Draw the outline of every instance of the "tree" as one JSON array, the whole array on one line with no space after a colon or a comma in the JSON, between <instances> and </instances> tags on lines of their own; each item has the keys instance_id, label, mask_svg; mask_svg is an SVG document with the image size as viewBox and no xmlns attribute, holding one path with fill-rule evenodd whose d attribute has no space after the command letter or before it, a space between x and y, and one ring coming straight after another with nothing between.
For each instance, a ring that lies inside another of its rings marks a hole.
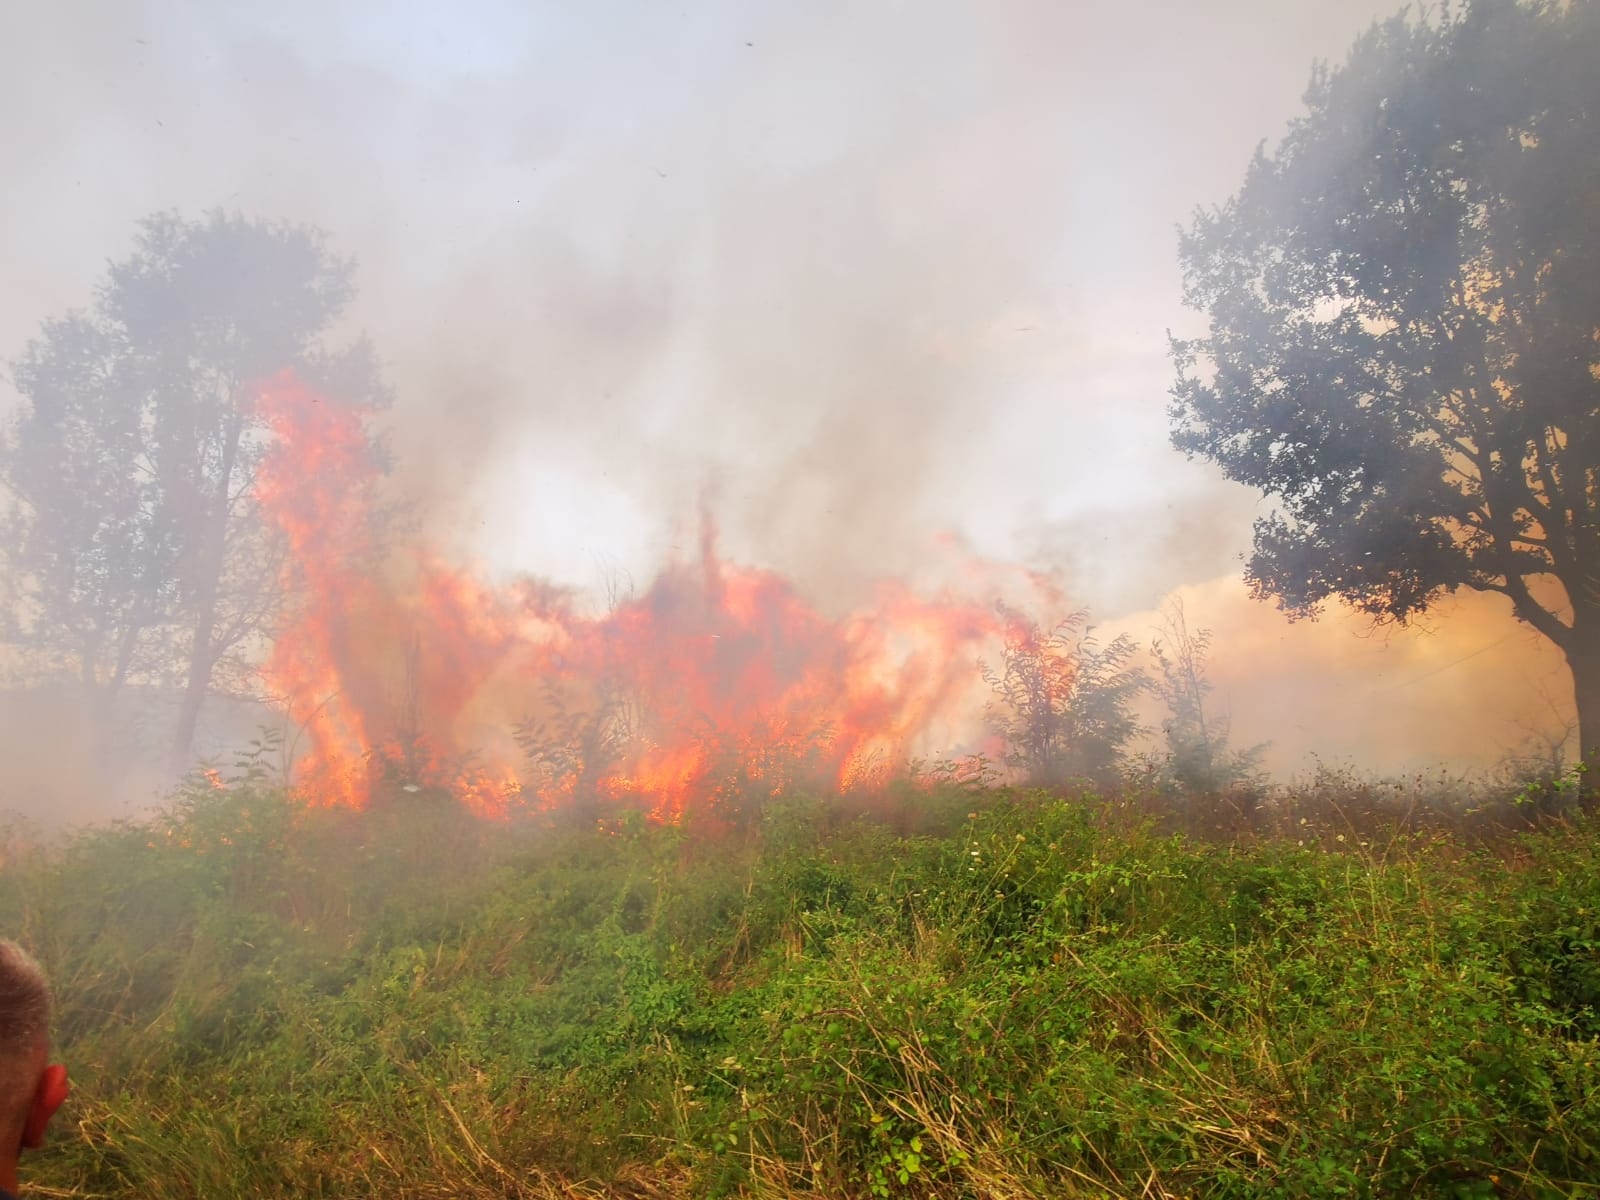
<instances>
[{"instance_id":1,"label":"tree","mask_svg":"<svg viewBox=\"0 0 1600 1200\"><path fill-rule=\"evenodd\" d=\"M1024 771L1031 783L1054 786L1079 778L1105 787L1116 781L1127 743L1143 732L1132 707L1150 682L1143 672L1131 664L1138 648L1125 634L1101 647L1087 624L1087 614L1080 610L1049 631L1002 606L1007 629L999 670L980 663L982 676L1003 703L990 711L991 729L1007 743L1006 764Z\"/></svg>"},{"instance_id":2,"label":"tree","mask_svg":"<svg viewBox=\"0 0 1600 1200\"><path fill-rule=\"evenodd\" d=\"M1192 793L1215 795L1237 785L1251 785L1260 781L1260 760L1267 746L1262 743L1245 750L1230 749L1231 719L1207 710L1207 698L1213 689L1205 668L1213 636L1209 629L1189 630L1182 602L1175 598L1164 610L1163 636L1152 641L1152 652L1161 676L1154 686L1169 712L1162 728L1167 747L1167 759L1161 773L1166 779Z\"/></svg>"},{"instance_id":3,"label":"tree","mask_svg":"<svg viewBox=\"0 0 1600 1200\"><path fill-rule=\"evenodd\" d=\"M322 338L353 296L353 264L330 253L321 234L305 227L256 221L218 211L195 221L160 213L142 222L133 255L112 265L89 310L48 322L13 367L13 381L24 402L0 449L0 477L14 498L0 551L6 562L13 637L44 672L69 666L105 717L123 685L138 681L177 686L182 695L173 741L175 758L189 753L203 702L216 683L243 670L248 652L277 611L281 539L256 511L252 481L268 440L253 406L256 385L287 368L332 394L372 407L388 399L366 342L331 351Z\"/></svg>"},{"instance_id":4,"label":"tree","mask_svg":"<svg viewBox=\"0 0 1600 1200\"><path fill-rule=\"evenodd\" d=\"M1573 674L1583 758L1600 755L1600 235L1600 2L1475 0L1433 17L1392 19L1362 36L1342 68L1315 70L1303 114L1274 152L1257 151L1240 191L1221 208L1199 212L1179 237L1187 303L1210 317L1206 336L1174 340L1173 443L1274 499L1276 509L1257 522L1248 578L1258 597L1273 596L1292 615L1312 615L1325 600L1339 598L1381 620L1406 621L1462 586L1505 595L1516 615L1561 648Z\"/></svg>"}]
</instances>

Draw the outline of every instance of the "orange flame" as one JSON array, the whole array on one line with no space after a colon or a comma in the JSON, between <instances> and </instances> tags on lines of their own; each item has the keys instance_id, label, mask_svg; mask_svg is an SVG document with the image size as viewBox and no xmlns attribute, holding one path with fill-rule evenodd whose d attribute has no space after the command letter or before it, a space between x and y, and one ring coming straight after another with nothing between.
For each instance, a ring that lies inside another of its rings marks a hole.
<instances>
[{"instance_id":1,"label":"orange flame","mask_svg":"<svg viewBox=\"0 0 1600 1200\"><path fill-rule=\"evenodd\" d=\"M991 605L949 595L921 596L904 584L884 583L868 611L824 617L784 577L720 559L710 518L703 518L699 561L670 563L645 592L596 617L581 614L569 593L532 581L500 590L434 559L418 558L406 572L378 561L371 503L379 473L360 410L334 403L283 375L264 391L259 404L276 440L258 475L257 500L286 536L291 553L284 581L288 605L263 673L309 744L297 766L297 780L317 803L363 806L384 780L412 790L442 786L482 815L523 807L644 808L660 821L723 811L803 782L856 787L905 759L937 723L958 720L971 701L977 655L1005 632L1009 616Z\"/></svg>"}]
</instances>

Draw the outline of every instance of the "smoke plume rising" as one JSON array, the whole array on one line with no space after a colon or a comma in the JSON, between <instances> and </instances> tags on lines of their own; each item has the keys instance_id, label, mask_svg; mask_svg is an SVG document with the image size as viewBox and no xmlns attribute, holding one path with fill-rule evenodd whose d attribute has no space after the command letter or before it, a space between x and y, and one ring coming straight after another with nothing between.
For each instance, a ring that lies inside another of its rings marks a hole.
<instances>
[{"instance_id":1,"label":"smoke plume rising","mask_svg":"<svg viewBox=\"0 0 1600 1200\"><path fill-rule=\"evenodd\" d=\"M1180 591L1217 638L1216 668L1241 739L1273 741L1279 767L1318 749L1386 769L1437 759L1482 763L1546 713L1548 657L1491 603L1465 600L1421 631L1374 639L1352 619L1291 627L1228 581L1247 542L1253 499L1167 449L1165 330L1193 320L1179 309L1173 225L1236 187L1251 149L1293 116L1313 58L1335 58L1389 2L1197 5L1152 15L1014 0L995 5L461 5L430 13L374 3L284 3L267 12L149 0L91 13L65 5L13 6L0 20L0 103L21 118L0 128L8 175L3 236L13 285L0 300L0 349L15 353L49 316L86 304L105 263L126 253L136 220L153 210L225 208L317 225L361 265L351 327L372 335L398 399L388 422L395 496L413 506L422 540L500 584L528 574L594 592L609 574L646 588L664 566L696 555L697 505L707 497L727 560L784 574L829 621L867 604L883 579L937 591L955 570L939 539L1048 575L1103 624L1146 639L1161 598Z\"/></svg>"}]
</instances>

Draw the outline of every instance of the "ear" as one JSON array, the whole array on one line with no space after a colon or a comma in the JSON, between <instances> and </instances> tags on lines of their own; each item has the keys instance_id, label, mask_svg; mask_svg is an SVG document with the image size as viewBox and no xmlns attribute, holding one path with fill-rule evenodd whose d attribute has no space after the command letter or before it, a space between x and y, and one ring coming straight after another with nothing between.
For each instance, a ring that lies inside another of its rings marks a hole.
<instances>
[{"instance_id":1,"label":"ear","mask_svg":"<svg viewBox=\"0 0 1600 1200\"><path fill-rule=\"evenodd\" d=\"M43 1145L45 1132L51 1119L67 1098L69 1091L67 1068L63 1065L55 1064L46 1067L39 1081L24 1127L22 1146L34 1149Z\"/></svg>"}]
</instances>

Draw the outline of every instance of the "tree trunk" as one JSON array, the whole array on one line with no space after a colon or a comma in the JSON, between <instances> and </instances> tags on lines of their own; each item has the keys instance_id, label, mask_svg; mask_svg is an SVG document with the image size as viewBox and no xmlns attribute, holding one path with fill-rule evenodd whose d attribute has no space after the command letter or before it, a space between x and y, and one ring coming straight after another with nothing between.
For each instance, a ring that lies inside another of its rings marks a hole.
<instances>
[{"instance_id":1,"label":"tree trunk","mask_svg":"<svg viewBox=\"0 0 1600 1200\"><path fill-rule=\"evenodd\" d=\"M214 595L196 625L191 651L189 673L172 746L172 767L179 772L187 770L197 730L199 716L208 692L214 662L209 653L215 606Z\"/></svg>"},{"instance_id":2,"label":"tree trunk","mask_svg":"<svg viewBox=\"0 0 1600 1200\"><path fill-rule=\"evenodd\" d=\"M1584 807L1591 809L1600 808L1600 620L1585 622L1580 614L1574 625L1574 635L1567 656L1573 679L1579 730L1579 747L1580 763L1588 770L1583 774L1581 788Z\"/></svg>"},{"instance_id":3,"label":"tree trunk","mask_svg":"<svg viewBox=\"0 0 1600 1200\"><path fill-rule=\"evenodd\" d=\"M220 580L226 564L232 476L243 426L242 420L236 412L230 418L224 433L223 457L202 536L203 540L197 565L194 624L190 647L188 677L172 748L173 771L181 772L189 767L200 712L208 695L217 655L213 642Z\"/></svg>"},{"instance_id":4,"label":"tree trunk","mask_svg":"<svg viewBox=\"0 0 1600 1200\"><path fill-rule=\"evenodd\" d=\"M93 755L97 761L112 762L116 751L113 742L118 698L132 666L142 628L131 623L118 635L117 654L107 678L101 679L100 648L104 635L97 633L81 653L80 675L83 688L88 700L90 722L94 742Z\"/></svg>"}]
</instances>

